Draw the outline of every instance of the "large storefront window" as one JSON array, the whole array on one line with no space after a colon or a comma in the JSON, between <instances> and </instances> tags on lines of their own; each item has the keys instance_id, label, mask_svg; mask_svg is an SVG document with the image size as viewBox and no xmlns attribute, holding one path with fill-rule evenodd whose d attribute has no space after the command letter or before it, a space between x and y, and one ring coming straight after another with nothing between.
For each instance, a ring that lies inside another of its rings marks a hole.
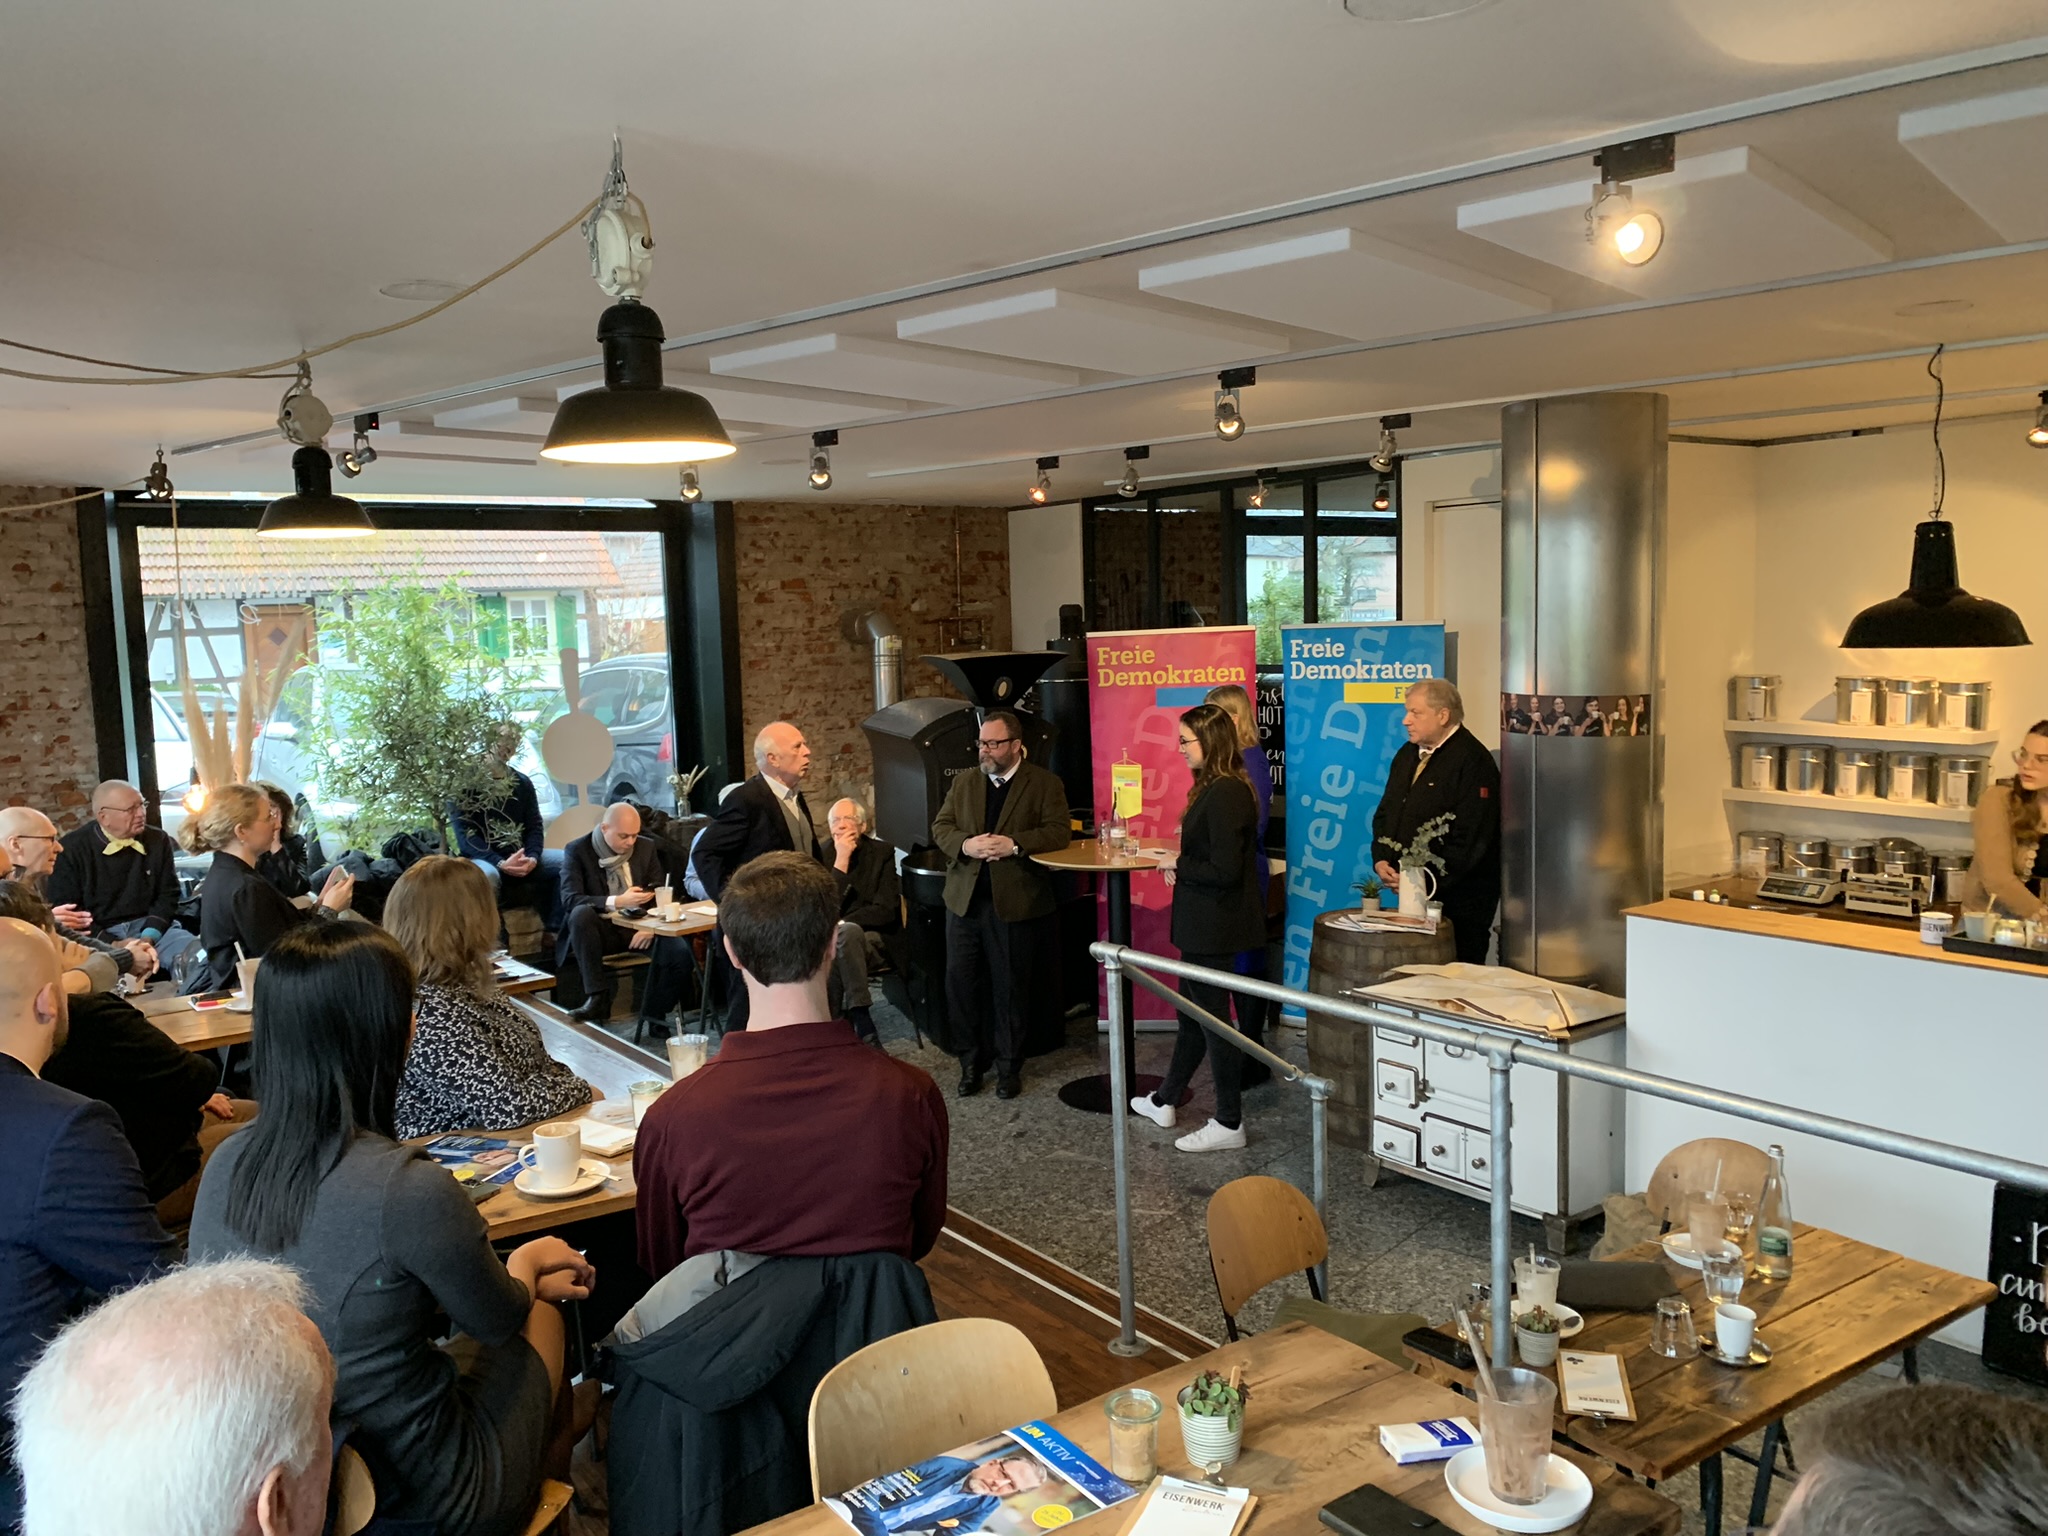
<instances>
[{"instance_id":1,"label":"large storefront window","mask_svg":"<svg viewBox=\"0 0 2048 1536\"><path fill-rule=\"evenodd\" d=\"M676 731L660 535L654 532L389 529L366 541L260 542L252 527L185 527L174 554L170 529L145 525L136 529L157 774L165 826L175 829L186 816L185 798L213 752L233 776L267 780L285 788L316 826L349 821L355 809L344 792L323 787L318 740L360 730L333 698L363 699L363 689L323 687L323 679L367 667L351 637L370 634L373 623L440 627L428 640L471 662L463 671L521 736L513 763L534 779L546 818L572 806L628 797L668 810L675 805ZM552 774L541 759L541 736L571 708L572 681L581 705L611 737L610 760L590 773ZM432 594L425 604L394 601L402 590Z\"/></svg>"}]
</instances>

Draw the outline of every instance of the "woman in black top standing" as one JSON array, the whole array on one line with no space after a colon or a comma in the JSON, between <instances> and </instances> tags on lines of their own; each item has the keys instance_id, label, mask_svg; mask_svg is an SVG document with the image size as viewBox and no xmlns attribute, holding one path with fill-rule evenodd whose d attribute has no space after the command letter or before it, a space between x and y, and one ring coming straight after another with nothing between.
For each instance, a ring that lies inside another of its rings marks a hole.
<instances>
[{"instance_id":1,"label":"woman in black top standing","mask_svg":"<svg viewBox=\"0 0 2048 1536\"><path fill-rule=\"evenodd\" d=\"M1222 709L1204 703L1180 716L1179 748L1194 777L1181 828L1181 847L1176 859L1161 864L1174 890L1170 937L1186 962L1221 971L1238 970L1238 956L1248 951L1262 956L1266 937L1265 906L1259 883L1258 806L1244 769L1235 723ZM1132 1099L1132 1110L1169 1129L1176 1123L1176 1105L1206 1051L1215 1085L1216 1114L1203 1128L1176 1139L1177 1148L1190 1152L1239 1149L1247 1145L1242 1123L1241 1088L1245 1057L1235 1048L1183 1016L1167 1076L1155 1093ZM1208 984L1184 980L1181 991L1191 1003L1228 1022L1231 994Z\"/></svg>"},{"instance_id":2,"label":"woman in black top standing","mask_svg":"<svg viewBox=\"0 0 2048 1536\"><path fill-rule=\"evenodd\" d=\"M312 911L302 910L257 871L259 858L276 850L281 822L277 808L263 791L246 784L231 784L212 790L203 809L187 823L186 837L195 852L210 848L215 852L200 893L200 937L208 958L192 989L202 991L226 990L235 986L237 958L260 959L281 935L315 918ZM317 910L321 915L344 913L352 903L353 881L344 869L335 868L320 891Z\"/></svg>"}]
</instances>

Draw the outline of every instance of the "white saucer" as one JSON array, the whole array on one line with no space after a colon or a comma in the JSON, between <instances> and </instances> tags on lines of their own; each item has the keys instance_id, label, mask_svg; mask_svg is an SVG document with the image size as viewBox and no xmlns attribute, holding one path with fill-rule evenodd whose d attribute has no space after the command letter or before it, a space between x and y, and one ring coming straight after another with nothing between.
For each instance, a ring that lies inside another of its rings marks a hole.
<instances>
[{"instance_id":1,"label":"white saucer","mask_svg":"<svg viewBox=\"0 0 2048 1536\"><path fill-rule=\"evenodd\" d=\"M523 1167L514 1179L515 1188L529 1197L546 1200L565 1199L589 1193L603 1186L609 1177L609 1168L597 1159L585 1157L579 1161L580 1176L573 1183L558 1187L543 1187L535 1182L538 1170L532 1167Z\"/></svg>"},{"instance_id":2,"label":"white saucer","mask_svg":"<svg viewBox=\"0 0 2048 1536\"><path fill-rule=\"evenodd\" d=\"M239 996L229 998L222 1006L225 1011L240 1014L248 1014L253 1012L253 1000Z\"/></svg>"},{"instance_id":3,"label":"white saucer","mask_svg":"<svg viewBox=\"0 0 2048 1536\"><path fill-rule=\"evenodd\" d=\"M1667 1258L1684 1268L1698 1271L1702 1266L1701 1258L1694 1252L1689 1231L1672 1231L1661 1238L1660 1243Z\"/></svg>"},{"instance_id":4,"label":"white saucer","mask_svg":"<svg viewBox=\"0 0 2048 1536\"><path fill-rule=\"evenodd\" d=\"M1559 1322L1558 1338L1567 1339L1574 1337L1584 1329L1584 1318L1572 1308L1559 1303L1552 1303L1546 1308ZM1514 1316L1518 1319L1530 1309L1517 1298L1511 1303Z\"/></svg>"},{"instance_id":5,"label":"white saucer","mask_svg":"<svg viewBox=\"0 0 2048 1536\"><path fill-rule=\"evenodd\" d=\"M1458 1453L1445 1464L1445 1481L1454 1500L1470 1514L1497 1529L1521 1533L1542 1533L1562 1530L1579 1521L1590 1507L1593 1491L1589 1477L1573 1463L1554 1453L1548 1457L1547 1476L1549 1491L1545 1498L1532 1505L1512 1505L1495 1498L1488 1485L1483 1447L1472 1447Z\"/></svg>"}]
</instances>

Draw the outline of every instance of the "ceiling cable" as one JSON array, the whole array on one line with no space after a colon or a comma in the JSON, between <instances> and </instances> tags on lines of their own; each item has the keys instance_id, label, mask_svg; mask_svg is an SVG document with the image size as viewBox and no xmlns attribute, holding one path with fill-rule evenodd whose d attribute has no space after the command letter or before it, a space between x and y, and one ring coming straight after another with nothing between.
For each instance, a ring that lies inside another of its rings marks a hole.
<instances>
[{"instance_id":1,"label":"ceiling cable","mask_svg":"<svg viewBox=\"0 0 2048 1536\"><path fill-rule=\"evenodd\" d=\"M358 343L386 336L426 321L514 271L557 240L580 227L602 201L594 198L562 225L504 265L421 312L384 326L360 331L286 357L246 367L205 372L167 370L149 371L137 365L60 352L0 337L0 346L47 355L107 368L143 372L149 376L126 378L104 378L50 374L0 366L0 375L46 383L113 386L157 385L266 377Z\"/></svg>"}]
</instances>

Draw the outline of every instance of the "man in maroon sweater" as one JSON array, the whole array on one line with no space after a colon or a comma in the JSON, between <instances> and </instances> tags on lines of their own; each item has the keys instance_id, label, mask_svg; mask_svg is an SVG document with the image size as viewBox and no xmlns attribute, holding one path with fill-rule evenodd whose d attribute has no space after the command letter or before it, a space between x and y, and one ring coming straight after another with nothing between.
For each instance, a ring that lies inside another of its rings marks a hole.
<instances>
[{"instance_id":1,"label":"man in maroon sweater","mask_svg":"<svg viewBox=\"0 0 2048 1536\"><path fill-rule=\"evenodd\" d=\"M863 1045L850 1024L830 1019L827 997L841 892L823 865L801 853L777 852L760 855L730 877L718 905L725 949L749 989L749 1029L726 1034L716 1059L663 1095L646 1113L634 1152L640 1266L657 1279L696 1253L725 1250L772 1256L826 1256L888 1251L916 1261L932 1249L945 1218L949 1124L943 1097L927 1072Z\"/></svg>"}]
</instances>

